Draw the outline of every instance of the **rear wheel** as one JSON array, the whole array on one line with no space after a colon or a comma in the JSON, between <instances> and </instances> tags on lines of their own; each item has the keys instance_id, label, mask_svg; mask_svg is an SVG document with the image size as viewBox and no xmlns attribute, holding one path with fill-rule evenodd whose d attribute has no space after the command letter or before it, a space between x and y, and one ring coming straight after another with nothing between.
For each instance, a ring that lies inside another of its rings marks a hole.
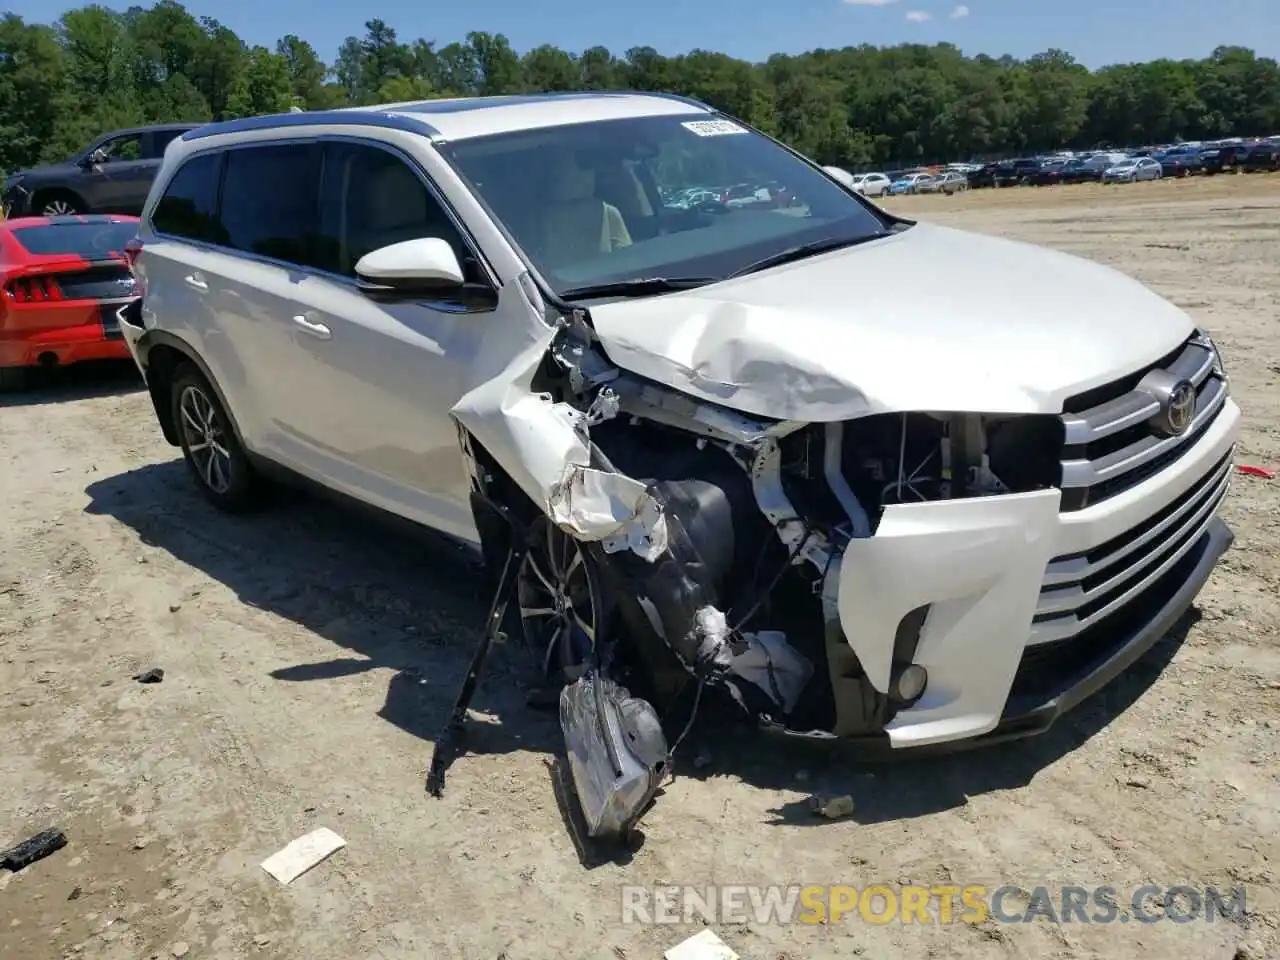
<instances>
[{"instance_id":1,"label":"rear wheel","mask_svg":"<svg viewBox=\"0 0 1280 960\"><path fill-rule=\"evenodd\" d=\"M194 365L182 364L174 372L171 391L172 415L178 430L180 445L189 468L204 496L217 507L228 512L243 512L261 505L264 487L231 426L230 419L210 384Z\"/></svg>"}]
</instances>

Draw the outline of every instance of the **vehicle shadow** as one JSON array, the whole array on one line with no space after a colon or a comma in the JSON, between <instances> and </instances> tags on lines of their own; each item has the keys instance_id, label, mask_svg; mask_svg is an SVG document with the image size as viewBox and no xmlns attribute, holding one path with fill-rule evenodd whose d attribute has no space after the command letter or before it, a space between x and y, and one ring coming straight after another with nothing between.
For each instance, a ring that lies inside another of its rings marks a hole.
<instances>
[{"instance_id":1,"label":"vehicle shadow","mask_svg":"<svg viewBox=\"0 0 1280 960\"><path fill-rule=\"evenodd\" d=\"M853 822L867 824L916 818L962 807L974 796L1027 786L1041 771L1086 744L1140 699L1164 671L1202 615L1193 606L1151 650L1110 684L1065 715L1041 735L952 752L863 763L846 748L816 744L808 748L770 738L744 736L740 725L698 723L697 744L677 767L683 775L697 777L731 775L763 788L803 791L807 796L773 809L771 823L798 826L819 826L832 823L812 811L810 796L849 796L854 802ZM702 752L701 763L690 765L698 750Z\"/></svg>"},{"instance_id":2,"label":"vehicle shadow","mask_svg":"<svg viewBox=\"0 0 1280 960\"><path fill-rule=\"evenodd\" d=\"M365 513L314 495L289 491L267 510L247 516L230 516L219 513L197 493L180 459L101 479L88 486L88 513L113 517L136 531L142 543L164 551L229 588L244 603L296 623L345 650L348 654L273 670L269 676L282 683L317 682L377 669L393 671L379 716L390 724L433 743L448 718L492 599L477 553L465 544L422 530L368 522ZM561 746L557 714L527 707L526 699L533 672L522 645L514 638L496 646L471 708L481 717L468 723L459 756L531 750L550 754Z\"/></svg>"},{"instance_id":3,"label":"vehicle shadow","mask_svg":"<svg viewBox=\"0 0 1280 960\"><path fill-rule=\"evenodd\" d=\"M122 395L142 390L145 386L137 368L131 360L104 360L73 364L65 367L37 368L28 371L28 383L22 390L0 393L0 407L23 407L58 403L82 399Z\"/></svg>"},{"instance_id":4,"label":"vehicle shadow","mask_svg":"<svg viewBox=\"0 0 1280 960\"><path fill-rule=\"evenodd\" d=\"M379 717L432 744L447 720L493 598L477 554L470 548L429 532L363 522L365 513L314 495L289 494L267 512L241 517L219 514L196 493L181 459L98 480L88 487L88 513L111 516L135 530L144 543L168 553L230 588L243 603L275 614L320 635L349 654L273 670L270 676L281 682L318 682L379 668L393 670ZM1200 615L1194 608L1137 664L1038 737L951 754L869 764L841 747L804 748L761 735L729 699L707 691L690 734L674 760L677 777L731 776L758 788L853 797L855 822L870 823L914 818L965 805L971 796L1028 785L1037 773L1087 742L1141 697L1174 656ZM535 706L536 671L529 655L514 637L494 648L457 756L533 751L553 762L564 750L555 704ZM828 825L810 810L807 798L773 809L773 824ZM667 716L672 739L685 727L690 703L676 703Z\"/></svg>"}]
</instances>

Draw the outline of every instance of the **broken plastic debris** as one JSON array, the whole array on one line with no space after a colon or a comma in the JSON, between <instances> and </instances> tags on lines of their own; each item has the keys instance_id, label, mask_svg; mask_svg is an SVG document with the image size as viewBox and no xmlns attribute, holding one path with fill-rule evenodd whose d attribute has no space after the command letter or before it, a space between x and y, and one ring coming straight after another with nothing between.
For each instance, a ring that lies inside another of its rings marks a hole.
<instances>
[{"instance_id":1,"label":"broken plastic debris","mask_svg":"<svg viewBox=\"0 0 1280 960\"><path fill-rule=\"evenodd\" d=\"M785 634L779 631L761 631L740 634L747 648L733 656L728 665L729 673L747 680L767 694L788 714L794 709L813 673L812 663L787 642Z\"/></svg>"},{"instance_id":2,"label":"broken plastic debris","mask_svg":"<svg viewBox=\"0 0 1280 960\"><path fill-rule=\"evenodd\" d=\"M1242 465L1237 465L1238 471L1243 474L1257 477L1269 480L1274 479L1274 472L1263 467L1252 465Z\"/></svg>"},{"instance_id":3,"label":"broken plastic debris","mask_svg":"<svg viewBox=\"0 0 1280 960\"><path fill-rule=\"evenodd\" d=\"M165 671L161 668L151 668L140 673L133 675L132 679L144 684L159 683L163 681Z\"/></svg>"},{"instance_id":4,"label":"broken plastic debris","mask_svg":"<svg viewBox=\"0 0 1280 960\"><path fill-rule=\"evenodd\" d=\"M67 839L63 830L52 828L41 832L18 844L0 853L0 865L14 872L20 871L30 864L47 857L67 845Z\"/></svg>"},{"instance_id":5,"label":"broken plastic debris","mask_svg":"<svg viewBox=\"0 0 1280 960\"><path fill-rule=\"evenodd\" d=\"M328 828L321 827L293 841L285 847L262 862L261 867L282 884L288 884L346 845L345 840Z\"/></svg>"},{"instance_id":6,"label":"broken plastic debris","mask_svg":"<svg viewBox=\"0 0 1280 960\"><path fill-rule=\"evenodd\" d=\"M810 809L816 814L829 819L840 819L852 815L855 809L852 797L848 794L831 797L826 797L814 795L809 798Z\"/></svg>"},{"instance_id":7,"label":"broken plastic debris","mask_svg":"<svg viewBox=\"0 0 1280 960\"><path fill-rule=\"evenodd\" d=\"M721 668L727 668L731 661L731 652L728 647L728 642L731 631L724 612L708 604L695 612L695 631L698 638L697 654L699 663L705 666L710 665Z\"/></svg>"},{"instance_id":8,"label":"broken plastic debris","mask_svg":"<svg viewBox=\"0 0 1280 960\"><path fill-rule=\"evenodd\" d=\"M664 953L664 960L739 960L739 956L709 928L687 939Z\"/></svg>"},{"instance_id":9,"label":"broken plastic debris","mask_svg":"<svg viewBox=\"0 0 1280 960\"><path fill-rule=\"evenodd\" d=\"M608 678L589 672L561 692L560 715L572 777L590 838L622 838L631 832L662 783L669 757L666 740L656 713L647 701L635 697Z\"/></svg>"},{"instance_id":10,"label":"broken plastic debris","mask_svg":"<svg viewBox=\"0 0 1280 960\"><path fill-rule=\"evenodd\" d=\"M667 549L667 529L660 508L645 484L625 476L576 464L569 464L562 479L553 486L548 497L548 515L557 526L577 539L589 542L605 541L606 550L613 552L628 547L651 563Z\"/></svg>"}]
</instances>

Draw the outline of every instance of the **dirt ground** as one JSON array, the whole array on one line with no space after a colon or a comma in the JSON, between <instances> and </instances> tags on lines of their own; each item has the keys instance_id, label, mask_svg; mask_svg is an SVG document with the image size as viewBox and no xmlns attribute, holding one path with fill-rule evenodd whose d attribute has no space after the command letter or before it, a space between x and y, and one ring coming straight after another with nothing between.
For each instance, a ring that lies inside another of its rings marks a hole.
<instances>
[{"instance_id":1,"label":"dirt ground","mask_svg":"<svg viewBox=\"0 0 1280 960\"><path fill-rule=\"evenodd\" d=\"M547 765L561 744L556 717L525 706L523 660L505 646L479 695L467 754L454 763L444 799L426 797L422 783L432 739L454 695L487 605L471 558L454 547L385 535L356 516L301 498L252 520L218 517L196 494L128 368L68 375L0 405L0 847L54 824L66 830L69 846L18 874L0 873L0 957L145 958L656 958L697 927L621 924L622 884L888 883L974 884L1246 887L1248 922L976 925L718 925L718 934L744 958L771 960L860 955L872 958L1264 958L1280 947L1280 483L1240 475L1224 511L1239 537L1181 628L1127 674L1042 737L1007 747L889 766L858 766L695 729L678 775L644 823L645 840L628 863L583 864L560 818ZM1280 177L1248 176L1106 188L1021 189L892 201L895 210L953 225L1047 244L1123 268L1190 311L1219 341L1246 419L1239 462L1280 468ZM258 863L290 840L321 824L340 832L349 846L288 887L275 883ZM852 794L855 815L838 823L812 819L804 802L814 790ZM139 685L130 676L153 665L166 670L162 684Z\"/></svg>"}]
</instances>

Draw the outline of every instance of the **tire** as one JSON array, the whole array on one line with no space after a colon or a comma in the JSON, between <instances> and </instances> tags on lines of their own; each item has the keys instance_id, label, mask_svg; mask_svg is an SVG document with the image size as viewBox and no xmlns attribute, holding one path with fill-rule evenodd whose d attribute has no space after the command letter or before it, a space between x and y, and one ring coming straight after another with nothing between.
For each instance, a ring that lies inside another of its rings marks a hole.
<instances>
[{"instance_id":1,"label":"tire","mask_svg":"<svg viewBox=\"0 0 1280 960\"><path fill-rule=\"evenodd\" d=\"M0 367L0 392L22 391L28 384L28 369L23 367Z\"/></svg>"},{"instance_id":2,"label":"tire","mask_svg":"<svg viewBox=\"0 0 1280 960\"><path fill-rule=\"evenodd\" d=\"M68 191L58 190L39 194L32 206L33 212L40 216L52 216L82 214L86 209L85 205L79 197Z\"/></svg>"},{"instance_id":3,"label":"tire","mask_svg":"<svg viewBox=\"0 0 1280 960\"><path fill-rule=\"evenodd\" d=\"M175 368L171 384L171 413L185 461L201 492L216 508L229 513L242 513L261 507L265 501L266 484L257 474L231 426L231 421L216 392L199 370L192 363L182 363Z\"/></svg>"}]
</instances>

